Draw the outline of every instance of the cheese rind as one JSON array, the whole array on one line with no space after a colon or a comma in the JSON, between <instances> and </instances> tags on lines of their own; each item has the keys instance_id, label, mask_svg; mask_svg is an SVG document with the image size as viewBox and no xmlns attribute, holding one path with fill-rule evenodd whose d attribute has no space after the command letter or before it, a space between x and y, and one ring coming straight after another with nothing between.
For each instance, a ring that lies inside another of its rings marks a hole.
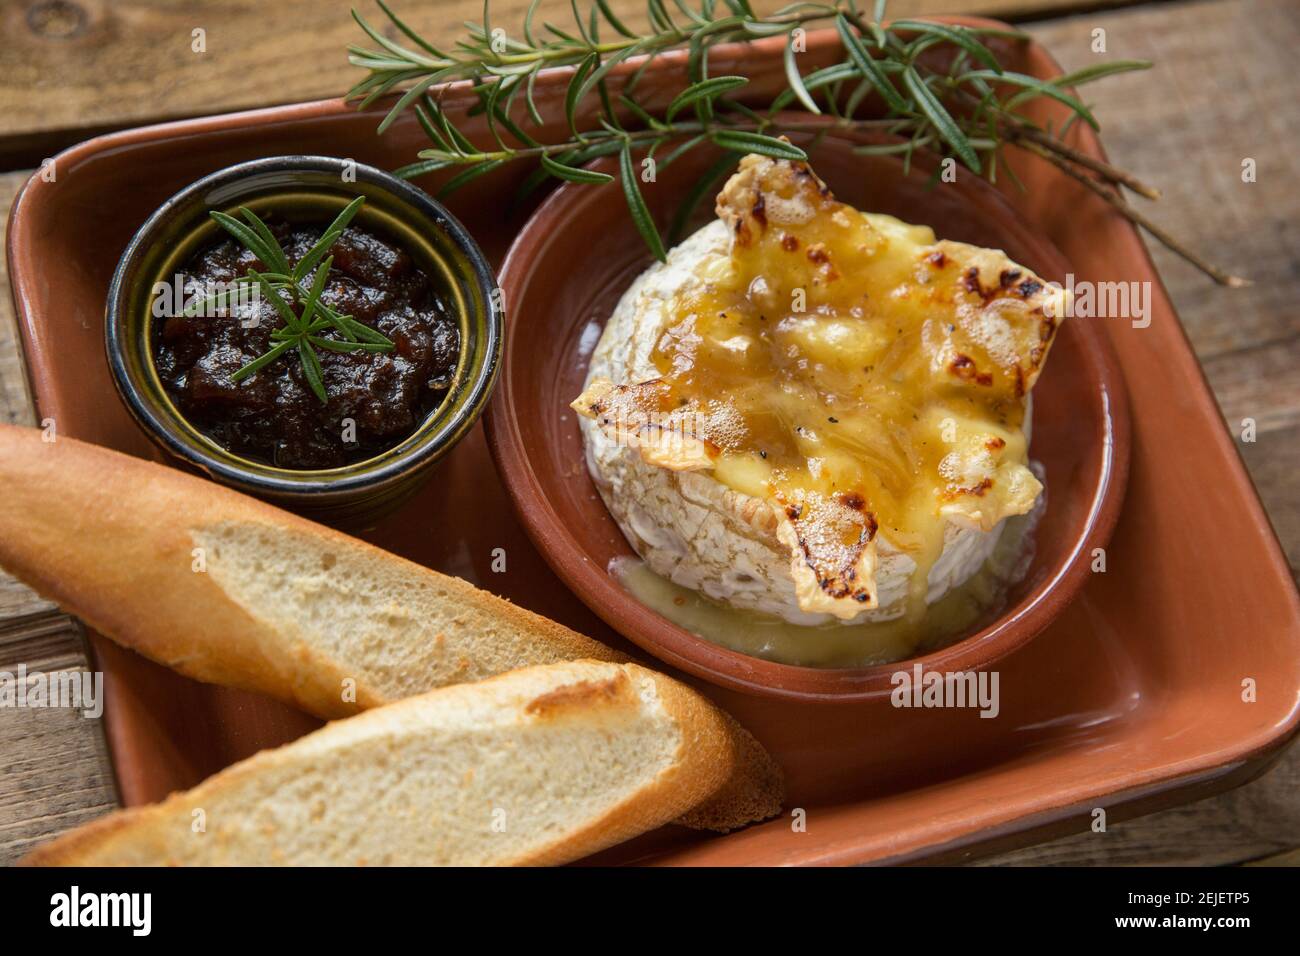
<instances>
[{"instance_id":1,"label":"cheese rind","mask_svg":"<svg viewBox=\"0 0 1300 956\"><path fill-rule=\"evenodd\" d=\"M641 275L620 301L594 353L586 390L572 405L581 416L591 469L608 507L651 570L716 600L806 624L884 620L917 613L975 573L995 548L1004 518L1031 510L1042 488L1027 466L1028 391L1040 370L1062 313L1059 293L998 252L934 239L932 231L838 204L806 166L747 156L718 199L719 217Z\"/></svg>"},{"instance_id":2,"label":"cheese rind","mask_svg":"<svg viewBox=\"0 0 1300 956\"><path fill-rule=\"evenodd\" d=\"M767 500L728 488L707 473L674 471L645 461L640 451L608 433L589 417L579 419L586 446L588 468L606 505L635 552L659 575L725 604L777 616L795 624L816 625L839 619L836 615L802 608L797 596L790 552L776 536L780 515ZM661 322L667 320L674 295L699 281L694 266L727 254L729 243L725 225L715 220L672 250L665 264L656 264L634 282L619 301L592 356L587 383L603 378L615 383L643 381L655 372L650 358ZM975 573L996 547L1001 527L988 534L951 524L945 531L943 552L929 571L927 603L932 603ZM904 615L915 561L881 534L876 582L878 609L856 610L854 622L892 620Z\"/></svg>"}]
</instances>

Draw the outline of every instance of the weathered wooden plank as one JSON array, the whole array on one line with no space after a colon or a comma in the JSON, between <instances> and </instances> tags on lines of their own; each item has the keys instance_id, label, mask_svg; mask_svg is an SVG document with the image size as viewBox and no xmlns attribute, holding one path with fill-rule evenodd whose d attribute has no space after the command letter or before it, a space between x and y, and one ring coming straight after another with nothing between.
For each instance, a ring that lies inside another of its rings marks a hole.
<instances>
[{"instance_id":1,"label":"weathered wooden plank","mask_svg":"<svg viewBox=\"0 0 1300 956\"><path fill-rule=\"evenodd\" d=\"M118 805L109 756L98 721L69 708L7 708L0 712L0 859L0 864L11 863L42 840L99 816ZM25 664L29 673L86 672L86 653L80 626L70 618L58 614L26 622L19 627L0 627L0 669L14 674L19 663Z\"/></svg>"},{"instance_id":2,"label":"weathered wooden plank","mask_svg":"<svg viewBox=\"0 0 1300 956\"><path fill-rule=\"evenodd\" d=\"M1293 851L1300 841L1300 748L1291 748L1274 768L1261 778L1235 790L1201 801L1110 826L1105 833L1088 832L991 858L983 865L1222 865L1257 860Z\"/></svg>"},{"instance_id":3,"label":"weathered wooden plank","mask_svg":"<svg viewBox=\"0 0 1300 956\"><path fill-rule=\"evenodd\" d=\"M179 4L165 0L15 0L0 7L0 76L0 169L33 164L91 133L163 119L213 113L340 95L362 75L346 62L346 46L367 40L348 14L353 6L376 25L385 19L374 2L347 0L209 0ZM482 0L442 0L436 3L396 0L397 13L433 42L447 42L463 34L462 21L482 19ZM1029 15L1078 5L1079 0L892 0L889 11L895 16L945 12L979 12L1003 15ZM492 24L517 34L530 0L492 0ZM645 0L611 0L611 8L633 28L645 24ZM543 0L536 18L567 26L573 21L567 0ZM772 11L784 5L786 0L757 0L755 9ZM195 52L195 30L202 30L203 52Z\"/></svg>"},{"instance_id":4,"label":"weathered wooden plank","mask_svg":"<svg viewBox=\"0 0 1300 956\"><path fill-rule=\"evenodd\" d=\"M0 421L18 424L34 424L35 419L22 363L6 261L0 255ZM0 174L0 246L6 241L9 211L18 192L32 173L28 171Z\"/></svg>"},{"instance_id":5,"label":"weathered wooden plank","mask_svg":"<svg viewBox=\"0 0 1300 956\"><path fill-rule=\"evenodd\" d=\"M35 424L35 418L25 376L8 277L7 264L0 255L0 421L26 425ZM0 622L50 610L54 606L0 570ZM30 171L0 174L0 247L7 234L9 211L18 191L31 175Z\"/></svg>"},{"instance_id":6,"label":"weathered wooden plank","mask_svg":"<svg viewBox=\"0 0 1300 956\"><path fill-rule=\"evenodd\" d=\"M1254 443L1240 443L1242 455L1272 523L1287 554L1293 572L1300 582L1300 424L1288 428L1261 432ZM1300 801L1300 789L1296 793Z\"/></svg>"}]
</instances>

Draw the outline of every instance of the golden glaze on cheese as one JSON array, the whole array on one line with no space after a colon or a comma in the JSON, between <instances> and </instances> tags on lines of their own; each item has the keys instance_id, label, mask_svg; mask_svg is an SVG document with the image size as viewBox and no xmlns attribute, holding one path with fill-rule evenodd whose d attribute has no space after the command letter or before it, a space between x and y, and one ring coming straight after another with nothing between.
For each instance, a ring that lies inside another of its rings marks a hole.
<instances>
[{"instance_id":1,"label":"golden glaze on cheese","mask_svg":"<svg viewBox=\"0 0 1300 956\"><path fill-rule=\"evenodd\" d=\"M1025 401L1054 338L1061 294L995 251L934 239L933 231L839 204L806 165L749 156L718 197L717 212L734 237L729 258L704 264L707 274L675 303L652 354L659 377L626 386L595 379L573 407L605 428L636 432L644 461L677 471L708 470L719 483L777 505L783 518L776 534L790 551L799 605L846 619L878 603L874 579L880 535L914 558L911 611L924 612L927 572L944 548L944 527L951 522L989 532L1003 517L1029 512L1042 487L1026 467Z\"/></svg>"}]
</instances>

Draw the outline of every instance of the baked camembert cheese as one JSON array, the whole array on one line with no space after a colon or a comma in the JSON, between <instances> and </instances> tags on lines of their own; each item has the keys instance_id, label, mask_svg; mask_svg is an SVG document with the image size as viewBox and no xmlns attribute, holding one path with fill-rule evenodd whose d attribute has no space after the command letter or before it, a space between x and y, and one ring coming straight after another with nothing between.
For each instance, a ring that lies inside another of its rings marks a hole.
<instances>
[{"instance_id":1,"label":"baked camembert cheese","mask_svg":"<svg viewBox=\"0 0 1300 956\"><path fill-rule=\"evenodd\" d=\"M923 616L927 607L977 572L992 552L1007 517L1030 512L1043 488L1028 466L1029 397L1065 311L1065 293L993 250L936 239L932 230L839 203L806 163L747 155L716 199L717 218L644 273L625 293L596 346L586 387L572 406L582 416L589 466L604 499L637 553L659 574L727 605L776 615L794 624L857 623Z\"/></svg>"}]
</instances>

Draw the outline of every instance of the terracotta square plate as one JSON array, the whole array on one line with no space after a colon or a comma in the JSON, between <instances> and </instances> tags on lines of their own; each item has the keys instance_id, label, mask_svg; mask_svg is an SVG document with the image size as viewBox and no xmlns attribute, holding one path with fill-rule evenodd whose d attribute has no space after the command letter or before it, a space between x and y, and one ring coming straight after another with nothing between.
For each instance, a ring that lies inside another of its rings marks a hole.
<instances>
[{"instance_id":1,"label":"terracotta square plate","mask_svg":"<svg viewBox=\"0 0 1300 956\"><path fill-rule=\"evenodd\" d=\"M806 833L779 819L723 838L667 828L601 855L601 862L772 864L952 859L1026 843L1085 826L1094 807L1106 807L1111 821L1227 788L1261 773L1296 731L1300 717L1300 604L1288 568L1166 295L1136 232L1084 189L1025 157L1016 167L1029 191L1005 190L1030 225L1055 244L1080 280L1150 282L1153 321L1141 330L1116 320L1100 320L1116 350L1131 399L1133 435L1129 488L1105 567L1044 634L1000 663L1002 709L998 719L983 720L972 710L895 710L885 703L814 705L771 701L699 684L755 732L786 768L791 807L807 810ZM33 392L41 418L54 418L59 432L145 457L157 455L115 397L103 353L103 313L109 277L132 232L161 201L195 178L235 162L276 154L313 153L353 158L389 169L410 161L421 139L414 122L398 122L382 140L373 134L377 118L324 102L143 128L90 141L58 156L53 183L34 178L14 206L7 245L12 280ZM265 699L188 681L92 635L97 667L107 673L106 723L120 791L128 805L158 798L255 751L301 735L314 721ZM477 430L404 510L362 534L370 540L438 569L459 575L606 641L621 641L553 577L516 522ZM510 167L456 195L451 206L498 263L528 210L510 210ZM758 92L781 84L780 48L766 42L710 58L715 74L744 72ZM1044 76L1060 72L1042 49L1030 44L1002 51L1007 67ZM562 81L539 84L553 134L559 131ZM838 47L825 35L811 37L807 70L833 61ZM646 78L655 89L681 64L666 56ZM1076 127L1076 147L1101 156L1097 139ZM506 572L492 573L492 551L500 546L508 555ZM512 302L512 321L545 321ZM469 104L465 90L452 90L446 103ZM1241 699L1248 678L1257 690L1253 704Z\"/></svg>"}]
</instances>

